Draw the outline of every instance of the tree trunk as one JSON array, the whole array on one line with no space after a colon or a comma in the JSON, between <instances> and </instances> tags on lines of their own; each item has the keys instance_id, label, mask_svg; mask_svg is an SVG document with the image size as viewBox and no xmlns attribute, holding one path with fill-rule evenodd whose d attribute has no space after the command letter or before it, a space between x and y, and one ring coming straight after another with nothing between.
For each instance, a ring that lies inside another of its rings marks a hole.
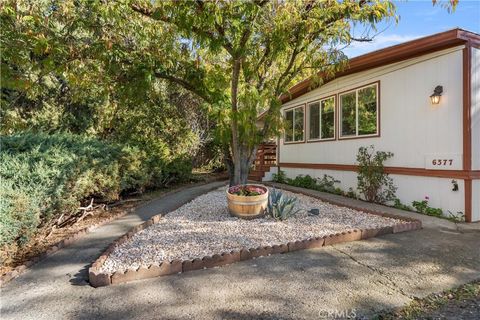
<instances>
[{"instance_id":1,"label":"tree trunk","mask_svg":"<svg viewBox=\"0 0 480 320\"><path fill-rule=\"evenodd\" d=\"M249 155L245 152L241 152L239 155L239 164L237 168L230 173L230 185L242 185L247 184L248 180L248 176L250 167Z\"/></svg>"},{"instance_id":2,"label":"tree trunk","mask_svg":"<svg viewBox=\"0 0 480 320\"><path fill-rule=\"evenodd\" d=\"M255 154L257 149L256 146L253 150L247 147L240 146L238 147L239 153L239 163L238 167L235 167L235 163L232 161L226 161L227 166L229 175L229 180L230 186L247 184L249 172L255 158Z\"/></svg>"},{"instance_id":3,"label":"tree trunk","mask_svg":"<svg viewBox=\"0 0 480 320\"><path fill-rule=\"evenodd\" d=\"M238 109L238 85L242 60L239 58L232 58L232 75L231 98L232 117L231 122L231 152L230 163L226 165L229 168L230 186L237 185L242 185L248 183L248 175L256 153L256 147L252 147L246 142L240 141L239 126L237 117Z\"/></svg>"},{"instance_id":4,"label":"tree trunk","mask_svg":"<svg viewBox=\"0 0 480 320\"><path fill-rule=\"evenodd\" d=\"M233 178L230 182L231 186L233 181L233 185L241 184L240 178L241 176L241 151L239 138L238 125L238 120L236 116L238 109L238 102L237 98L238 92L238 85L240 69L241 65L239 59L233 59L232 72L231 102L232 111L231 132L232 136L231 143L232 158L233 166Z\"/></svg>"},{"instance_id":5,"label":"tree trunk","mask_svg":"<svg viewBox=\"0 0 480 320\"><path fill-rule=\"evenodd\" d=\"M232 160L232 156L228 145L224 145L223 144L222 149L224 156L224 162L226 166L229 178L229 185L231 186L235 185L234 180L234 164Z\"/></svg>"}]
</instances>

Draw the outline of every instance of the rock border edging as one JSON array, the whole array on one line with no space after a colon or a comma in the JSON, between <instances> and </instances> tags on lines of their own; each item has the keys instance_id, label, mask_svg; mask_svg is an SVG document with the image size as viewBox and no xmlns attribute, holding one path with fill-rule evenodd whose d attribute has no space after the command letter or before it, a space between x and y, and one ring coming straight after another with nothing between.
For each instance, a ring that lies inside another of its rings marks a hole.
<instances>
[{"instance_id":1,"label":"rock border edging","mask_svg":"<svg viewBox=\"0 0 480 320\"><path fill-rule=\"evenodd\" d=\"M111 273L99 271L102 265L117 246L122 244L129 240L133 235L155 224L159 223L163 214L158 214L147 221L133 228L128 232L113 242L93 264L89 269L89 281L91 286L96 287L113 285L132 281L182 273L195 270L217 267L273 254L278 254L327 246L345 242L349 242L366 239L382 235L417 230L422 228L422 224L420 220L400 216L383 212L375 211L357 207L333 203L336 205L353 209L371 214L397 219L403 221L392 226L369 229L356 229L352 230L320 237L310 238L302 240L276 245L253 248L244 248L238 251L223 252L219 254L214 254L210 256L205 256L200 259L165 261L159 264L152 264L147 267L141 267L134 269L122 270ZM322 199L322 201L329 202Z\"/></svg>"},{"instance_id":2,"label":"rock border edging","mask_svg":"<svg viewBox=\"0 0 480 320\"><path fill-rule=\"evenodd\" d=\"M16 278L28 270L30 267L46 258L61 249L70 245L80 239L85 235L102 226L117 219L132 213L138 207L133 207L117 214L108 217L95 224L86 227L80 230L66 238L52 245L45 251L11 270L0 276L0 288L10 281ZM162 198L171 194L193 187L205 185L214 182L225 180L226 178L222 176L209 180L179 187L163 194L158 198ZM152 200L150 200L139 205L141 206L145 205Z\"/></svg>"}]
</instances>

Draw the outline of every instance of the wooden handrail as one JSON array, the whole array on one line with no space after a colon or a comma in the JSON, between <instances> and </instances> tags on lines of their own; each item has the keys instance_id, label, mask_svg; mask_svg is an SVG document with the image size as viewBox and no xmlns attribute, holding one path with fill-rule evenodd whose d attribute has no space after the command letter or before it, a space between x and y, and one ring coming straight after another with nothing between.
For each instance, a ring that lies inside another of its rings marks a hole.
<instances>
[{"instance_id":1,"label":"wooden handrail","mask_svg":"<svg viewBox=\"0 0 480 320\"><path fill-rule=\"evenodd\" d=\"M263 143L258 147L255 161L254 162L254 168L255 170L259 170L263 169L268 166L268 167L276 165L277 161L276 160L276 144L272 143Z\"/></svg>"}]
</instances>

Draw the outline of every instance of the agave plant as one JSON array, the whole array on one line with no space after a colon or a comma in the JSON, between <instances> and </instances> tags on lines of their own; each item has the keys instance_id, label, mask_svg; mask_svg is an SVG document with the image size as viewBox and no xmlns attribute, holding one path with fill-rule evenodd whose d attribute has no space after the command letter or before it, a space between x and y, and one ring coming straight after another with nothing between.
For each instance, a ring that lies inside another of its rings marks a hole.
<instances>
[{"instance_id":1,"label":"agave plant","mask_svg":"<svg viewBox=\"0 0 480 320\"><path fill-rule=\"evenodd\" d=\"M300 211L299 209L295 210L295 206L297 201L297 197L290 197L273 188L269 194L269 199L267 207L268 212L274 219L282 221L287 219Z\"/></svg>"}]
</instances>

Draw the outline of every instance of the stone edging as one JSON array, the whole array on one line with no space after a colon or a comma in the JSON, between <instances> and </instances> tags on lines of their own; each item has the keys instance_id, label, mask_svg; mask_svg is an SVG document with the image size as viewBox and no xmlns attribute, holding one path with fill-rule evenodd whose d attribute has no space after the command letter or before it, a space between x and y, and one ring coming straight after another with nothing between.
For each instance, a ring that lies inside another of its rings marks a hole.
<instances>
[{"instance_id":1,"label":"stone edging","mask_svg":"<svg viewBox=\"0 0 480 320\"><path fill-rule=\"evenodd\" d=\"M27 271L30 267L63 248L75 242L87 234L101 226L102 226L112 221L127 215L134 211L138 207L134 207L123 211L118 214L110 216L93 225L83 228L67 238L60 241L51 246L44 252L27 261L23 264L16 267L12 270L0 276L0 287L4 286L7 283ZM213 182L224 180L226 178L221 176L213 179L180 187L167 192L161 195L160 198L179 192L191 187L201 186ZM141 204L141 206L148 204L149 201Z\"/></svg>"},{"instance_id":2,"label":"stone edging","mask_svg":"<svg viewBox=\"0 0 480 320\"><path fill-rule=\"evenodd\" d=\"M402 220L402 222L389 227L385 227L370 229L355 229L350 231L328 235L328 236L305 239L300 241L290 242L284 244L253 248L227 252L210 256L206 256L201 259L165 261L159 264L153 264L146 267L117 271L113 273L101 272L100 269L103 264L116 247L128 241L134 234L151 226L157 223L161 220L162 214L154 216L149 220L133 228L127 233L112 243L96 261L92 265L89 269L89 283L94 287L99 287L128 282L137 280L169 275L230 264L272 254L284 253L307 249L317 248L344 242L348 242L366 239L382 235L421 229L422 225L420 220L413 219L376 211L372 211L357 207L338 204L337 205L376 215Z\"/></svg>"}]
</instances>

